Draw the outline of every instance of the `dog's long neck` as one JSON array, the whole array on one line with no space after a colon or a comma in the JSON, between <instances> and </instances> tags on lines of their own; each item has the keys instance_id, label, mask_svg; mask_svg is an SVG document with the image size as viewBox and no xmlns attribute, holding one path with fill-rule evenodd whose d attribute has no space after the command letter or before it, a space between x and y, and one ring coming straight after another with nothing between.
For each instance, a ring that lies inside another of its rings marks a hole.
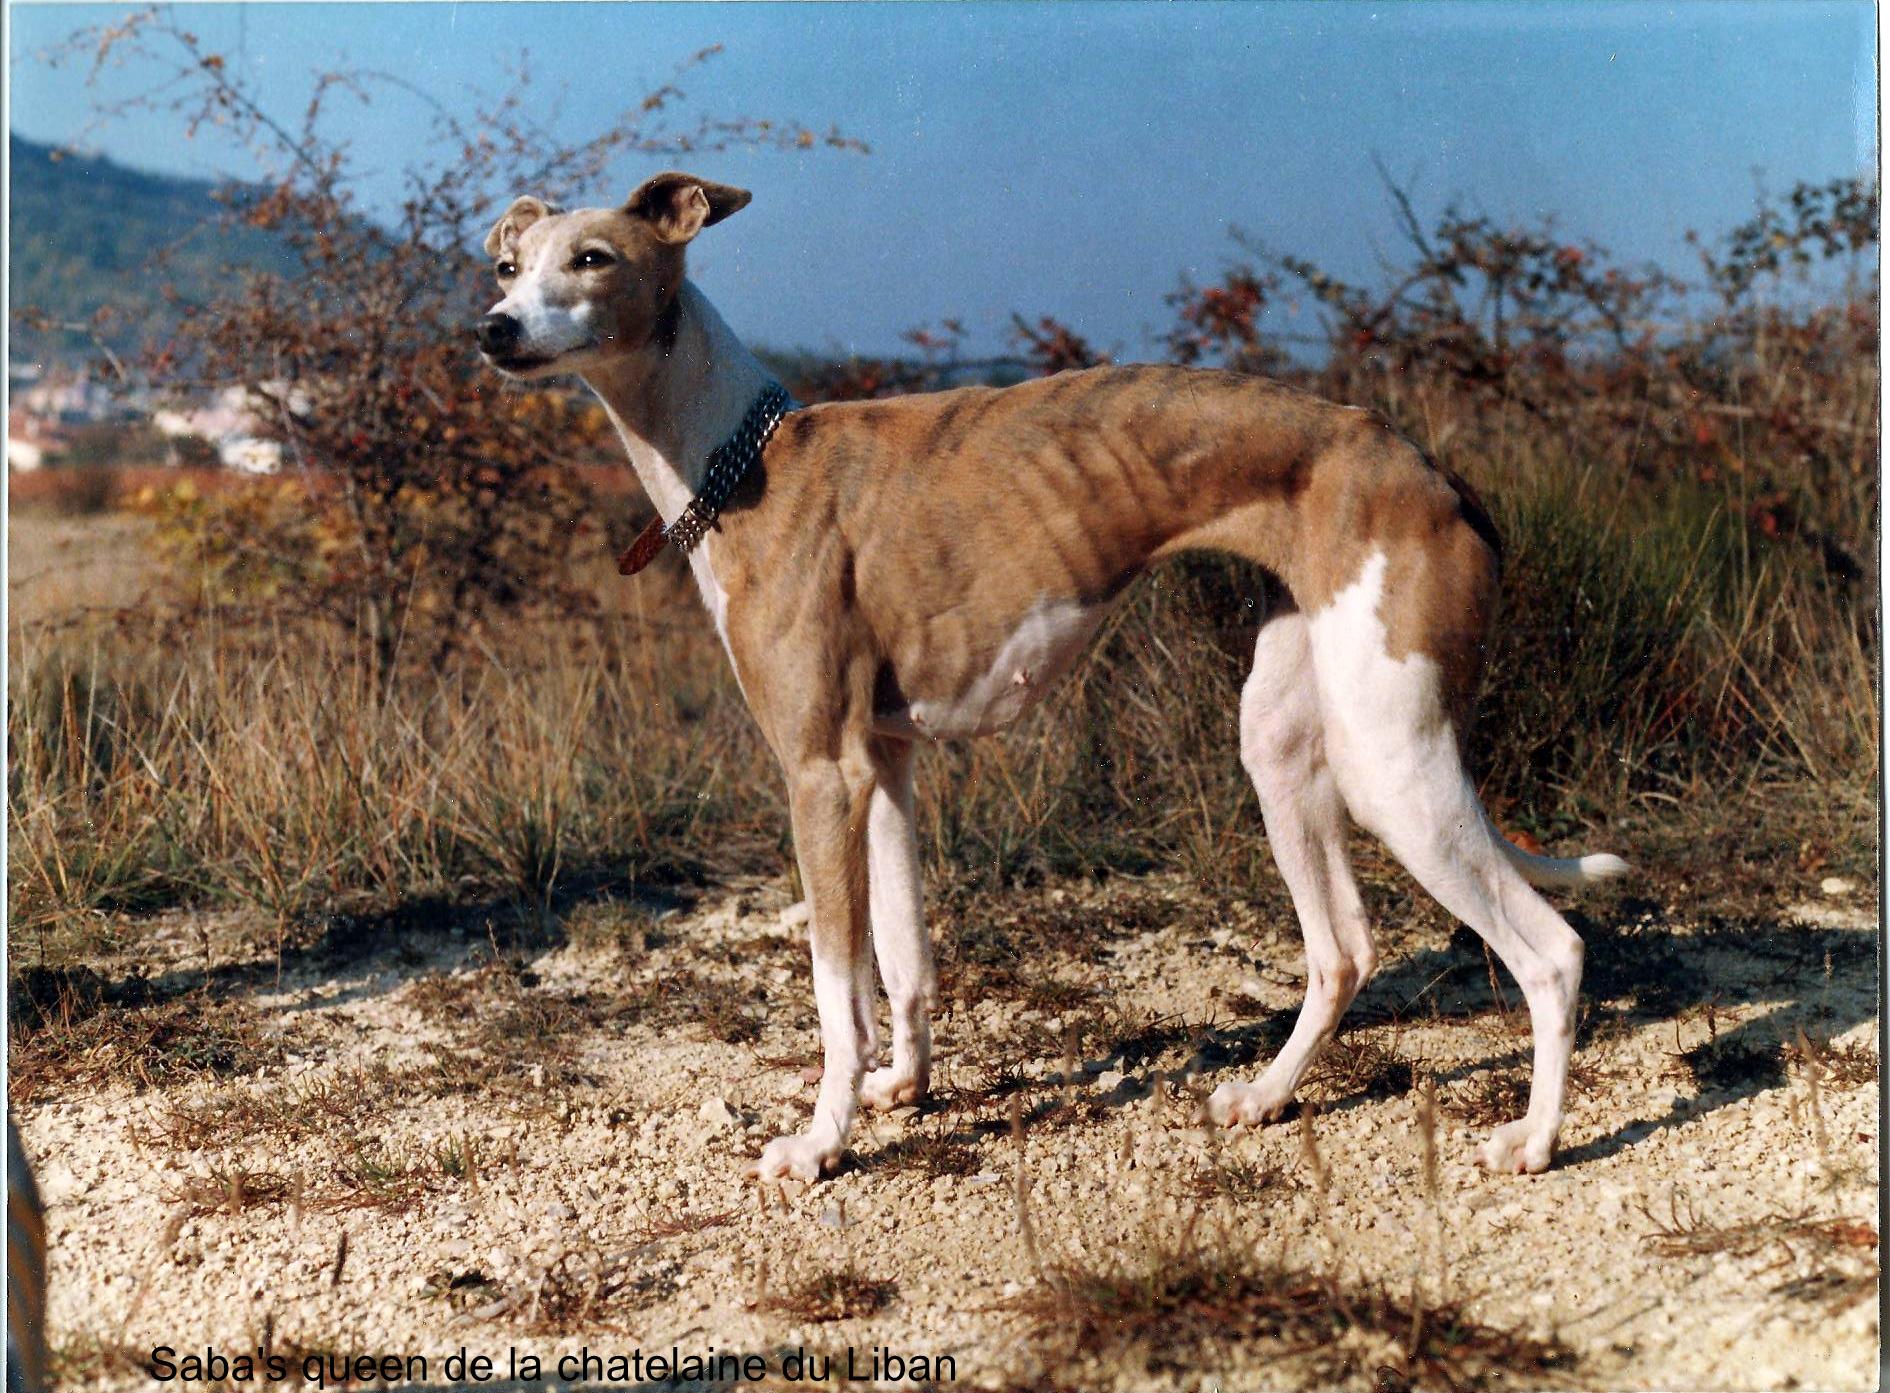
<instances>
[{"instance_id":1,"label":"dog's long neck","mask_svg":"<svg viewBox=\"0 0 1890 1393\"><path fill-rule=\"evenodd\" d=\"M588 371L584 379L606 407L648 496L667 524L673 522L699 490L708 455L736 429L770 375L747 349L695 285L685 279L676 297L674 329L666 352L655 346Z\"/></svg>"}]
</instances>

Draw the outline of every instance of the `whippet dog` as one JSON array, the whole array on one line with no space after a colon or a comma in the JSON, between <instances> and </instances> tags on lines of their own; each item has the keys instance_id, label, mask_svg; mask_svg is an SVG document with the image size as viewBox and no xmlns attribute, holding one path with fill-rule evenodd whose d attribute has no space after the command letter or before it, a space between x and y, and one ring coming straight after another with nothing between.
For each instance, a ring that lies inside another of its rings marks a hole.
<instances>
[{"instance_id":1,"label":"whippet dog","mask_svg":"<svg viewBox=\"0 0 1890 1393\"><path fill-rule=\"evenodd\" d=\"M1165 366L1099 367L1024 383L787 410L784 393L684 274L688 242L749 203L748 191L669 172L645 181L620 208L559 211L532 197L517 198L485 239L504 296L475 327L485 360L513 379L576 373L602 401L661 520L626 565L634 569L667 539L681 545L748 704L786 774L796 855L811 910L811 953L825 1067L808 1129L768 1143L754 1168L763 1178L815 1178L838 1162L859 1102L881 1110L917 1100L928 1091L935 975L922 913L912 794L914 742L982 736L1011 725L1070 666L1133 579L1176 553L1219 550L1257 563L1282 582L1291 602L1264 622L1239 708L1240 752L1305 937L1308 993L1286 1045L1256 1082L1223 1082L1207 1101L1208 1118L1227 1127L1277 1119L1378 959L1347 858L1344 813L1381 838L1424 887L1491 946L1525 993L1534 1032L1534 1069L1527 1111L1483 1142L1480 1159L1495 1172L1539 1172L1548 1166L1561 1123L1583 955L1581 940L1531 885L1577 886L1627 871L1613 855L1556 861L1510 845L1484 813L1460 755L1498 586L1498 538L1474 495L1374 415L1249 375ZM870 939L891 1005L891 1060L878 1069Z\"/></svg>"}]
</instances>

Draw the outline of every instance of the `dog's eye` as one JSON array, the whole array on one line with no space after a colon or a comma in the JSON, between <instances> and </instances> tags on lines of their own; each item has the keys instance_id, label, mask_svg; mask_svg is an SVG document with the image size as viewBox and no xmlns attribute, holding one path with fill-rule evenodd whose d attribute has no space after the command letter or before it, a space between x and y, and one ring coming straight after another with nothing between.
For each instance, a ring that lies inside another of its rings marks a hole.
<instances>
[{"instance_id":1,"label":"dog's eye","mask_svg":"<svg viewBox=\"0 0 1890 1393\"><path fill-rule=\"evenodd\" d=\"M515 275L517 268L515 262L508 260L502 260L495 264L495 274L500 279L508 279Z\"/></svg>"},{"instance_id":2,"label":"dog's eye","mask_svg":"<svg viewBox=\"0 0 1890 1393\"><path fill-rule=\"evenodd\" d=\"M581 270L601 268L612 264L614 258L599 249L591 248L579 252L571 263L573 269Z\"/></svg>"}]
</instances>

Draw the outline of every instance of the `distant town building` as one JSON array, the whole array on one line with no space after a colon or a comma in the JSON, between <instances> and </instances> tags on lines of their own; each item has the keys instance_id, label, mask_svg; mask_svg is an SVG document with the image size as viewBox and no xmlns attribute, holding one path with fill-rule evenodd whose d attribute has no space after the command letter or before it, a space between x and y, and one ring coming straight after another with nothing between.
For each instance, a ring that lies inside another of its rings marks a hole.
<instances>
[{"instance_id":1,"label":"distant town building","mask_svg":"<svg viewBox=\"0 0 1890 1393\"><path fill-rule=\"evenodd\" d=\"M86 369L56 369L36 372L38 365L25 365L9 372L9 409L21 409L39 422L69 427L108 422L133 420L143 414L143 403L135 396L126 394L97 379Z\"/></svg>"},{"instance_id":2,"label":"distant town building","mask_svg":"<svg viewBox=\"0 0 1890 1393\"><path fill-rule=\"evenodd\" d=\"M210 443L224 467L250 473L273 474L281 468L283 457L281 443L263 438L250 388L231 385L218 391L206 405L184 408L161 408L150 415L153 426L168 438L195 437ZM298 389L288 394L288 406L292 413L301 414L309 409L308 395ZM280 383L260 384L273 395L281 394Z\"/></svg>"},{"instance_id":3,"label":"distant town building","mask_svg":"<svg viewBox=\"0 0 1890 1393\"><path fill-rule=\"evenodd\" d=\"M7 420L6 461L8 469L25 472L41 468L67 446L67 440L56 426L18 406L9 408Z\"/></svg>"},{"instance_id":4,"label":"distant town building","mask_svg":"<svg viewBox=\"0 0 1890 1393\"><path fill-rule=\"evenodd\" d=\"M8 365L9 404L6 459L10 470L32 470L56 463L77 428L99 424L145 422L169 440L197 439L211 447L222 467L253 474L273 474L282 468L283 451L280 443L266 438L252 389L241 385L226 386L197 403L155 405L146 393L115 390L83 370L44 369L37 363ZM287 393L288 408L296 414L306 413L311 405L308 393L298 388ZM282 384L260 384L263 390L282 396Z\"/></svg>"},{"instance_id":5,"label":"distant town building","mask_svg":"<svg viewBox=\"0 0 1890 1393\"><path fill-rule=\"evenodd\" d=\"M18 363L8 365L7 466L24 472L57 463L57 457L70 447L72 432L87 425L136 420L142 412L142 404L135 398L114 391L83 369L46 369L38 363Z\"/></svg>"}]
</instances>

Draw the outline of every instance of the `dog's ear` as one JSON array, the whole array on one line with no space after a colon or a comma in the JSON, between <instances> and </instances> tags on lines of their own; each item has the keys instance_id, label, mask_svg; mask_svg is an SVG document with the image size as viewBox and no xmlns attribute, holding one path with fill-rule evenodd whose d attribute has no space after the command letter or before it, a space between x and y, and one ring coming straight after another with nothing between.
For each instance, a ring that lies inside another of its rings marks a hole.
<instances>
[{"instance_id":1,"label":"dog's ear","mask_svg":"<svg viewBox=\"0 0 1890 1393\"><path fill-rule=\"evenodd\" d=\"M747 190L724 185L679 172L666 172L649 178L629 198L623 211L648 223L662 241L680 244L689 242L702 228L715 224L746 206L753 196Z\"/></svg>"},{"instance_id":2,"label":"dog's ear","mask_svg":"<svg viewBox=\"0 0 1890 1393\"><path fill-rule=\"evenodd\" d=\"M515 200L495 224L484 241L484 249L488 256L495 256L507 245L514 242L531 225L540 219L555 213L556 209L536 197L522 196Z\"/></svg>"}]
</instances>

